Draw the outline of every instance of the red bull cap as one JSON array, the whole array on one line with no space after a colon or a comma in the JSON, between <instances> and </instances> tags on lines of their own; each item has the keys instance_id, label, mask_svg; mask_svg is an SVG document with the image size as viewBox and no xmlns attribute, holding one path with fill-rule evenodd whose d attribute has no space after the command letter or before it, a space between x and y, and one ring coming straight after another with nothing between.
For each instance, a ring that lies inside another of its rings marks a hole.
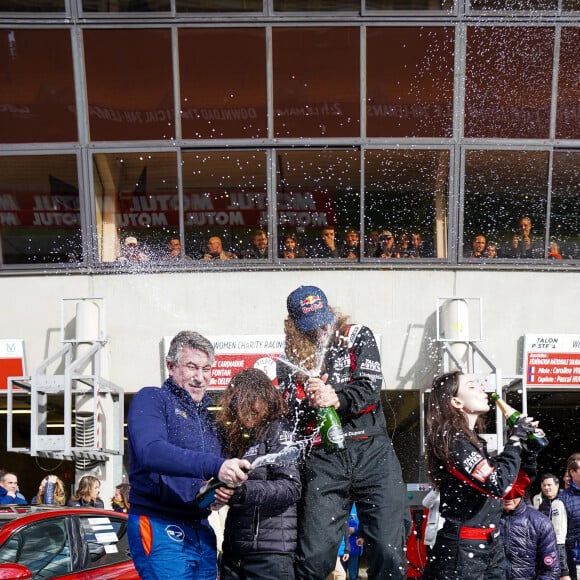
<instances>
[{"instance_id":1,"label":"red bull cap","mask_svg":"<svg viewBox=\"0 0 580 580\"><path fill-rule=\"evenodd\" d=\"M288 296L287 303L288 313L298 329L302 332L309 332L327 324L334 324L335 317L328 305L328 301L326 296L322 290L314 286L300 286Z\"/></svg>"}]
</instances>

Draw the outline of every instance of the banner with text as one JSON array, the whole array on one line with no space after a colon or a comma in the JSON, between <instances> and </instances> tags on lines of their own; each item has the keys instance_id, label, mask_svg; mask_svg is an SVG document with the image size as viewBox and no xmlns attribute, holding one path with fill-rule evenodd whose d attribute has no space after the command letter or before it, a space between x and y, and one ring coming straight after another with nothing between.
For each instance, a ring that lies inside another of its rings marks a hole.
<instances>
[{"instance_id":1,"label":"banner with text","mask_svg":"<svg viewBox=\"0 0 580 580\"><path fill-rule=\"evenodd\" d=\"M560 387L573 386L580 387L580 335L564 334L525 334L525 341L524 356L525 382L527 387Z\"/></svg>"},{"instance_id":2,"label":"banner with text","mask_svg":"<svg viewBox=\"0 0 580 580\"><path fill-rule=\"evenodd\" d=\"M209 387L216 389L225 389L234 375L247 368L257 368L265 372L272 381L276 379L276 361L283 352L284 346L284 335L226 335L224 336L207 336L214 346L215 352L215 360L212 370L211 378ZM167 353L172 337L164 337L164 352Z\"/></svg>"}]
</instances>

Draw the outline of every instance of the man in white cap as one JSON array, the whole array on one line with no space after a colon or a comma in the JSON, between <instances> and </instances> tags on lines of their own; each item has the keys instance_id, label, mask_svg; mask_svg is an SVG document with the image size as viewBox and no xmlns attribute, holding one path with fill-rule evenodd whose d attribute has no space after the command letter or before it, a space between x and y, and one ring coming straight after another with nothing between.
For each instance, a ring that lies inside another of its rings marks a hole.
<instances>
[{"instance_id":1,"label":"man in white cap","mask_svg":"<svg viewBox=\"0 0 580 580\"><path fill-rule=\"evenodd\" d=\"M129 236L125 238L122 253L118 260L119 263L138 263L145 262L149 260L148 256L140 250L137 238L133 236Z\"/></svg>"},{"instance_id":2,"label":"man in white cap","mask_svg":"<svg viewBox=\"0 0 580 580\"><path fill-rule=\"evenodd\" d=\"M278 380L295 423L298 436L308 441L310 446L302 471L303 497L299 518L299 544L296 563L296 578L325 580L335 566L337 552L352 503L356 502L362 536L365 542L369 578L402 580L406 575L405 541L411 528L406 489L398 459L388 435L380 398L382 375L379 351L372 331L365 326L349 323L347 318L328 305L327 297L321 289L314 286L300 286L287 297L288 317L285 322L285 355L277 363ZM332 452L325 451L318 435L316 417L318 408L333 406L337 411L345 434L346 448Z\"/></svg>"}]
</instances>

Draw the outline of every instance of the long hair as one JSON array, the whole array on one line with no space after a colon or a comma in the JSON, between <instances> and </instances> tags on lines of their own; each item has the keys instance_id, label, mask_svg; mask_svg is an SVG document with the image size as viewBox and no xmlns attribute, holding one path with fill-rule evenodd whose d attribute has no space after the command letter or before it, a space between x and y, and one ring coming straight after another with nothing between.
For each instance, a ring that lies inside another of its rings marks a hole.
<instances>
[{"instance_id":1,"label":"long hair","mask_svg":"<svg viewBox=\"0 0 580 580\"><path fill-rule=\"evenodd\" d=\"M91 496L93 489L95 483L100 481L97 477L90 475L83 475L79 481L78 486L72 498L77 501L81 499L88 500L93 499Z\"/></svg>"},{"instance_id":2,"label":"long hair","mask_svg":"<svg viewBox=\"0 0 580 580\"><path fill-rule=\"evenodd\" d=\"M457 435L461 433L476 445L480 444L476 434L470 429L467 417L462 411L451 404L452 398L456 396L459 386L459 379L463 374L460 370L436 376L433 381L429 397L429 407L427 421L428 429L426 453L428 473L431 480L437 489L441 479L441 472L445 465L452 460L451 454L452 442ZM480 416L477 420L474 432L479 433L484 430L484 419Z\"/></svg>"},{"instance_id":3,"label":"long hair","mask_svg":"<svg viewBox=\"0 0 580 580\"><path fill-rule=\"evenodd\" d=\"M130 505L129 503L130 483L122 483L117 485L115 489L119 491L119 496L120 494L122 504L120 504L116 501L114 496L111 500L112 504L117 504L121 508L128 510Z\"/></svg>"},{"instance_id":4,"label":"long hair","mask_svg":"<svg viewBox=\"0 0 580 580\"><path fill-rule=\"evenodd\" d=\"M324 370L324 362L319 359L324 354L319 347L309 336L298 329L292 319L289 317L284 321L285 343L285 354L288 360L297 366L308 371L316 369ZM339 312L335 308L329 307L335 316L334 331L334 338L332 338L328 346L338 345L345 337L349 323L349 318ZM301 378L306 379L306 375Z\"/></svg>"},{"instance_id":5,"label":"long hair","mask_svg":"<svg viewBox=\"0 0 580 580\"><path fill-rule=\"evenodd\" d=\"M227 455L231 457L242 457L244 453L252 442L260 439L271 422L285 415L286 410L284 401L280 393L265 373L258 369L250 368L237 373L231 380L227 389L221 401L221 409L218 413L218 420L224 431L224 446ZM254 407L258 401L266 404L265 411L255 426L251 428L244 427L240 418L251 416L254 412Z\"/></svg>"},{"instance_id":6,"label":"long hair","mask_svg":"<svg viewBox=\"0 0 580 580\"><path fill-rule=\"evenodd\" d=\"M62 480L57 477L54 486L54 505L64 506L66 502L66 495L65 486ZM37 494L36 499L38 505L44 504L45 500L45 492L46 486L48 479L47 475L42 481Z\"/></svg>"}]
</instances>

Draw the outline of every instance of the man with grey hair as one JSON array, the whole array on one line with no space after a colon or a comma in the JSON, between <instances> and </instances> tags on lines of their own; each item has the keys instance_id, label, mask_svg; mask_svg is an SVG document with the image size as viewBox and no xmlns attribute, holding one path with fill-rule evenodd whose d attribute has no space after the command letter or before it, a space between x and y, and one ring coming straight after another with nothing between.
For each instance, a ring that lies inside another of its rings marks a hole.
<instances>
[{"instance_id":1,"label":"man with grey hair","mask_svg":"<svg viewBox=\"0 0 580 580\"><path fill-rule=\"evenodd\" d=\"M216 503L225 505L233 494L233 488L242 484L247 478L246 471L252 468L247 460L223 459L216 421L209 409L211 398L206 394L214 360L214 350L210 341L197 332L182 331L173 338L166 359L169 377L161 387L145 387L136 394L131 404L128 417L131 486L128 534L131 553L136 568L142 579L175 578L182 580L215 580L217 573L217 555L215 535L207 520L210 510L196 506L195 498L205 481L215 477L230 487L216 490Z\"/></svg>"}]
</instances>

